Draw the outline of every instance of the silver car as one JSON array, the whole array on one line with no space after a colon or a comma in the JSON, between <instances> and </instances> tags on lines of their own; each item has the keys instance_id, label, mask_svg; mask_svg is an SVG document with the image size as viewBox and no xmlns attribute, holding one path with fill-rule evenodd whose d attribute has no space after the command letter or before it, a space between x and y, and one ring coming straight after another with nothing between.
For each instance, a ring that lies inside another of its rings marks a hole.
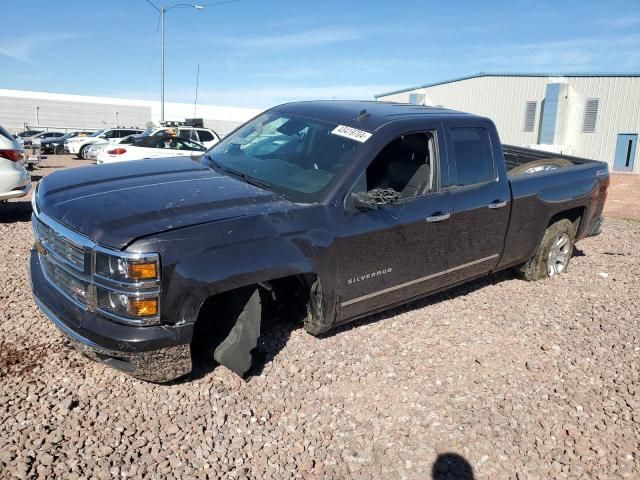
<instances>
[{"instance_id":1,"label":"silver car","mask_svg":"<svg viewBox=\"0 0 640 480\"><path fill-rule=\"evenodd\" d=\"M0 126L0 201L20 197L27 195L31 187L31 181L30 176L24 165L24 151L22 145L8 132Z\"/></svg>"}]
</instances>

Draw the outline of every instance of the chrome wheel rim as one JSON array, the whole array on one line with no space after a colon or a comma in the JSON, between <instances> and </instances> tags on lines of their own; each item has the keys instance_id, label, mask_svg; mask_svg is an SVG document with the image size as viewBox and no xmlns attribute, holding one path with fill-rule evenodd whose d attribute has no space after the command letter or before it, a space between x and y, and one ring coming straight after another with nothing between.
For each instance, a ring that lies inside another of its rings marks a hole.
<instances>
[{"instance_id":1,"label":"chrome wheel rim","mask_svg":"<svg viewBox=\"0 0 640 480\"><path fill-rule=\"evenodd\" d=\"M547 265L548 272L548 276L552 277L565 271L569 260L571 245L571 239L567 233L561 233L555 238L549 253Z\"/></svg>"}]
</instances>

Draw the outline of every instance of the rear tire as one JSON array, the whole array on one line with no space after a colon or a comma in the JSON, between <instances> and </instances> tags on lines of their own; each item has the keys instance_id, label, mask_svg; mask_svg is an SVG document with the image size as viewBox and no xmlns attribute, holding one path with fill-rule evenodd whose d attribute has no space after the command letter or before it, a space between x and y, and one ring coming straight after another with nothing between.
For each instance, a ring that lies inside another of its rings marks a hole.
<instances>
[{"instance_id":1,"label":"rear tire","mask_svg":"<svg viewBox=\"0 0 640 480\"><path fill-rule=\"evenodd\" d=\"M523 278L528 281L535 281L553 277L565 272L573 253L575 233L575 227L568 219L563 219L548 227L539 245L535 255L528 261L520 267L520 272Z\"/></svg>"}]
</instances>

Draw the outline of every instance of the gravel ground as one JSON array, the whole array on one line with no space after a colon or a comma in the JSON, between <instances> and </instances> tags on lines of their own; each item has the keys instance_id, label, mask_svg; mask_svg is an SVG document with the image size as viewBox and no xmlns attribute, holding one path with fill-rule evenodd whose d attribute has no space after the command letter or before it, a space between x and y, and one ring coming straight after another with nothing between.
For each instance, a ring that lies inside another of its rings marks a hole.
<instances>
[{"instance_id":1,"label":"gravel ground","mask_svg":"<svg viewBox=\"0 0 640 480\"><path fill-rule=\"evenodd\" d=\"M547 479L551 478L594 479L640 478L640 392L638 371L640 291L640 223L611 219L601 236L582 241L567 275L530 285L505 272L361 322L319 340L305 333L298 325L280 324L265 335L259 347L265 361L246 383L224 368L200 367L186 380L167 386L145 383L89 361L65 347L62 335L37 310L30 296L27 257L32 241L27 200L0 206L0 403L0 477L39 478L268 478ZM84 163L52 156L36 175L48 174L55 167Z\"/></svg>"}]
</instances>

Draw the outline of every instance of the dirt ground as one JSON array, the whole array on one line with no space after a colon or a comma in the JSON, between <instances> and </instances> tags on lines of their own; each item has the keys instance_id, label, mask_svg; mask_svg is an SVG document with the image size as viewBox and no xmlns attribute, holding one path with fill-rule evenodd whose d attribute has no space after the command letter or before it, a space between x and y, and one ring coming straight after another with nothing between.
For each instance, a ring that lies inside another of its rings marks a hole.
<instances>
[{"instance_id":1,"label":"dirt ground","mask_svg":"<svg viewBox=\"0 0 640 480\"><path fill-rule=\"evenodd\" d=\"M608 198L606 203L604 212L606 216L611 217L630 219L640 221L640 174L612 174L611 179L611 184L609 188Z\"/></svg>"},{"instance_id":2,"label":"dirt ground","mask_svg":"<svg viewBox=\"0 0 640 480\"><path fill-rule=\"evenodd\" d=\"M547 281L526 283L508 271L348 325L321 339L310 336L299 326L283 320L261 336L252 377L245 381L220 366L200 364L188 378L169 385L148 384L91 361L68 349L60 332L36 309L29 290L28 256L32 241L29 198L0 205L0 420L0 478L196 478L281 479L515 479L640 479L640 294L640 223L610 218L601 235L580 242L566 274ZM35 180L60 168L87 164L67 157L51 156L34 175Z\"/></svg>"}]
</instances>

